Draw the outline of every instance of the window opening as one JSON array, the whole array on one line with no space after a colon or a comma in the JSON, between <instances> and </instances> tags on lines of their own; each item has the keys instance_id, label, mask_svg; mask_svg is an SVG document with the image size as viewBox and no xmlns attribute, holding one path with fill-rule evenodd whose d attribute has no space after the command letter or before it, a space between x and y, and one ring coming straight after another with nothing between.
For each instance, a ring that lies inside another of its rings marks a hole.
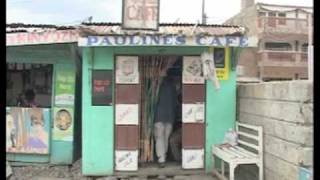
<instances>
[{"instance_id":1,"label":"window opening","mask_svg":"<svg viewBox=\"0 0 320 180\"><path fill-rule=\"evenodd\" d=\"M47 64L35 64L13 63L7 63L7 69L6 106L15 107L40 107L44 108L51 107L52 91L52 85L53 65Z\"/></svg>"},{"instance_id":2,"label":"window opening","mask_svg":"<svg viewBox=\"0 0 320 180\"><path fill-rule=\"evenodd\" d=\"M266 42L265 44L265 48L266 50L281 51L291 51L292 49L292 48L291 44L287 43L273 42Z\"/></svg>"}]
</instances>

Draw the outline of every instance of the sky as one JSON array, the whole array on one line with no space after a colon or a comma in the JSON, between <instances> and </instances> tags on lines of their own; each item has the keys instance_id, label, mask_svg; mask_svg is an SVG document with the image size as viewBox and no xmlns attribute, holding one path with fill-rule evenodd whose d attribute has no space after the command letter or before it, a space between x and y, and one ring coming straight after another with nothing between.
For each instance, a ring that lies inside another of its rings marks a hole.
<instances>
[{"instance_id":1,"label":"sky","mask_svg":"<svg viewBox=\"0 0 320 180\"><path fill-rule=\"evenodd\" d=\"M6 0L6 23L11 23L40 24L71 25L75 25L80 23L87 18L91 16L93 17L92 22L121 22L122 8L122 0ZM160 0L160 22L163 23L181 22L188 23L196 23L197 21L201 21L201 16L202 0ZM205 0L205 11L208 17L207 22L209 24L220 24L240 11L241 0ZM255 2L259 2L271 4L295 5L302 6L313 6L313 0L255 0Z\"/></svg>"}]
</instances>

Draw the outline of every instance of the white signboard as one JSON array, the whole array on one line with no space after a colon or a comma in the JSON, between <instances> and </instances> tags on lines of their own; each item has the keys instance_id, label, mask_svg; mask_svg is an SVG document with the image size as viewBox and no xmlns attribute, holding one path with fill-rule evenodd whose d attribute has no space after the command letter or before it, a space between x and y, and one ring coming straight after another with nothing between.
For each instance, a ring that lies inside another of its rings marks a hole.
<instances>
[{"instance_id":1,"label":"white signboard","mask_svg":"<svg viewBox=\"0 0 320 180\"><path fill-rule=\"evenodd\" d=\"M182 106L182 110L183 114L182 115L182 119L183 123L203 123L204 121L204 104L183 104Z\"/></svg>"},{"instance_id":2,"label":"white signboard","mask_svg":"<svg viewBox=\"0 0 320 180\"><path fill-rule=\"evenodd\" d=\"M116 83L121 84L138 84L139 82L138 60L138 57L136 56L117 56L116 63Z\"/></svg>"},{"instance_id":3,"label":"white signboard","mask_svg":"<svg viewBox=\"0 0 320 180\"><path fill-rule=\"evenodd\" d=\"M116 124L119 125L130 125L128 124L134 125L138 125L138 104L116 104Z\"/></svg>"},{"instance_id":4,"label":"white signboard","mask_svg":"<svg viewBox=\"0 0 320 180\"><path fill-rule=\"evenodd\" d=\"M202 72L202 65L201 61L200 56L184 56L183 59L183 83L186 84L203 84L204 82L204 78L201 76Z\"/></svg>"},{"instance_id":5,"label":"white signboard","mask_svg":"<svg viewBox=\"0 0 320 180\"><path fill-rule=\"evenodd\" d=\"M155 34L139 35L131 35L120 34L116 35L96 36L91 36L79 38L78 45L88 47L111 46L188 46L223 47L257 47L257 37L234 36L218 36L210 35L206 36L202 35L187 36L182 34L183 35L174 35L170 34L162 35Z\"/></svg>"},{"instance_id":6,"label":"white signboard","mask_svg":"<svg viewBox=\"0 0 320 180\"><path fill-rule=\"evenodd\" d=\"M122 151L116 150L115 155L116 162L115 165L115 169L121 171L137 171L138 169L138 150L132 151Z\"/></svg>"},{"instance_id":7,"label":"white signboard","mask_svg":"<svg viewBox=\"0 0 320 180\"><path fill-rule=\"evenodd\" d=\"M204 150L202 149L183 149L182 152L182 168L185 169L195 169L204 168Z\"/></svg>"},{"instance_id":8,"label":"white signboard","mask_svg":"<svg viewBox=\"0 0 320 180\"><path fill-rule=\"evenodd\" d=\"M159 15L159 0L123 0L122 25L124 29L145 29L156 30L158 29Z\"/></svg>"}]
</instances>

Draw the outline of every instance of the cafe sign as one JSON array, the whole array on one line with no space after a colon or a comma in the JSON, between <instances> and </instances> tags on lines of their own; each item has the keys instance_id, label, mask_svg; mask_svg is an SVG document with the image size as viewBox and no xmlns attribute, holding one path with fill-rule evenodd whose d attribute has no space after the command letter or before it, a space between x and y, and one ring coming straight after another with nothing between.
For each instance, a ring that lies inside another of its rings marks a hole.
<instances>
[{"instance_id":1,"label":"cafe sign","mask_svg":"<svg viewBox=\"0 0 320 180\"><path fill-rule=\"evenodd\" d=\"M255 47L257 44L257 38L250 38L243 36L213 36L197 35L193 36L179 35L165 34L167 35L117 35L95 36L91 36L80 38L78 42L79 46L93 47L98 46L195 46L228 47Z\"/></svg>"},{"instance_id":2,"label":"cafe sign","mask_svg":"<svg viewBox=\"0 0 320 180\"><path fill-rule=\"evenodd\" d=\"M125 29L137 29L154 30L158 30L159 16L159 0L123 0L122 19L122 28Z\"/></svg>"}]
</instances>

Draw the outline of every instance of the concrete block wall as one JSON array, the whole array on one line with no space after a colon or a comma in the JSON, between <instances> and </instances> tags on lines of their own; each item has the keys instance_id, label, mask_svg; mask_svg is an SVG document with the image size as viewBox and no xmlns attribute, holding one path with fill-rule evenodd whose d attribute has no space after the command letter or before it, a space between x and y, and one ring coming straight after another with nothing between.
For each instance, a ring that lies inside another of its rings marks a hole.
<instances>
[{"instance_id":1,"label":"concrete block wall","mask_svg":"<svg viewBox=\"0 0 320 180\"><path fill-rule=\"evenodd\" d=\"M250 84L239 84L237 95L237 120L244 123L255 125L263 126L264 132L264 166L265 180L298 180L299 170L300 165L313 167L313 84L307 81L291 81L269 82Z\"/></svg>"}]
</instances>

